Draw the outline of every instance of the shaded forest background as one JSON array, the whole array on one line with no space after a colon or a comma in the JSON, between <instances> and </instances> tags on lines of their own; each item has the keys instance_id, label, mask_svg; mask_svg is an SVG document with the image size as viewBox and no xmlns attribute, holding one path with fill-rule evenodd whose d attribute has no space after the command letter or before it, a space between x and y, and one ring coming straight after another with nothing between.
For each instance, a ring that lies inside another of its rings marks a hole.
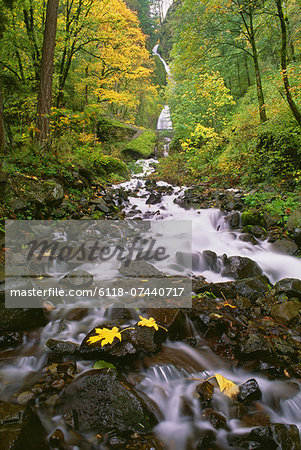
<instances>
[{"instance_id":1,"label":"shaded forest background","mask_svg":"<svg viewBox=\"0 0 301 450\"><path fill-rule=\"evenodd\" d=\"M10 176L20 173L43 180L53 178L72 186L74 169L90 170L104 182L118 182L128 178L135 158L152 156L157 140L155 130L158 117L164 104L169 103L174 128L169 157L160 160L157 177L175 184L194 184L203 181L211 185L259 187L285 190L286 195L301 188L301 161L300 68L301 52L300 7L297 0L186 0L174 2L163 21L162 3L157 0L24 0L0 0L0 145L2 170ZM162 55L171 67L171 77L166 85L166 75L160 59L152 55L152 48L159 41ZM10 199L4 198L3 217L25 218L27 213L10 208ZM73 185L67 194L82 195ZM289 197L284 202L285 208L292 203ZM47 32L47 17L50 25Z\"/></svg>"}]
</instances>

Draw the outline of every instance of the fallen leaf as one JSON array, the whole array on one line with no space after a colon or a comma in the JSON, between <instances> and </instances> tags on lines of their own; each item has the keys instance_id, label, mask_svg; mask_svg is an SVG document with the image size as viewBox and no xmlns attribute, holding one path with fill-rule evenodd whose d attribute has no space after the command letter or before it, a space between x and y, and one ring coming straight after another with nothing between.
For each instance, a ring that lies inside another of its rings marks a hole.
<instances>
[{"instance_id":1,"label":"fallen leaf","mask_svg":"<svg viewBox=\"0 0 301 450\"><path fill-rule=\"evenodd\" d=\"M221 392L223 393L230 398L231 398L239 392L239 388L236 384L222 376L218 374L214 374L214 378L215 377Z\"/></svg>"}]
</instances>

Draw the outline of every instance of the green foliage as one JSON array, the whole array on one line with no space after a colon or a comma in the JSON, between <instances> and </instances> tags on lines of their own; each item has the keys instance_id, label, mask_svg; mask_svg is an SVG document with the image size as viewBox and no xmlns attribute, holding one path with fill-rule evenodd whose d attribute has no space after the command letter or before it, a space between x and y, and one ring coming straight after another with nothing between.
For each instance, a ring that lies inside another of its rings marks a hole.
<instances>
[{"instance_id":1,"label":"green foliage","mask_svg":"<svg viewBox=\"0 0 301 450\"><path fill-rule=\"evenodd\" d=\"M114 365L103 360L98 360L100 361L96 361L93 366L94 369L116 369L116 367Z\"/></svg>"},{"instance_id":2,"label":"green foliage","mask_svg":"<svg viewBox=\"0 0 301 450\"><path fill-rule=\"evenodd\" d=\"M135 159L143 158L147 158L151 156L154 152L155 144L156 146L157 137L156 133L152 130L145 130L136 138L129 142L126 146L122 151L123 155L126 157L128 156Z\"/></svg>"},{"instance_id":3,"label":"green foliage","mask_svg":"<svg viewBox=\"0 0 301 450\"><path fill-rule=\"evenodd\" d=\"M97 145L94 147L87 145L79 148L75 150L75 161L81 164L90 169L95 173L97 177L105 177L110 174L117 174L124 179L128 179L128 171L127 167L125 163L119 159L109 155L104 154L100 145Z\"/></svg>"},{"instance_id":4,"label":"green foliage","mask_svg":"<svg viewBox=\"0 0 301 450\"><path fill-rule=\"evenodd\" d=\"M288 193L284 195L276 192L258 192L251 194L247 195L244 199L244 203L249 206L255 209L243 212L241 217L243 225L253 225L259 223L259 214L258 210L260 209L260 215L262 216L265 211L269 213L273 216L279 216L280 219L279 222L285 224L287 221L291 213L297 210L299 206L299 204L294 193Z\"/></svg>"}]
</instances>

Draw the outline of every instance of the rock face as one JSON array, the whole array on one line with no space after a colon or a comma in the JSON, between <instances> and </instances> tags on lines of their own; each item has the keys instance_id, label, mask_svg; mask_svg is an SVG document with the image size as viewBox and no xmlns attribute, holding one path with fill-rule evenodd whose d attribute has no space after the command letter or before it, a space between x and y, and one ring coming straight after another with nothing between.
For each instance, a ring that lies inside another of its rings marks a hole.
<instances>
[{"instance_id":1,"label":"rock face","mask_svg":"<svg viewBox=\"0 0 301 450\"><path fill-rule=\"evenodd\" d=\"M167 333L161 329L157 331L153 328L136 326L131 329L127 330L122 333L122 340L114 339L113 344L108 344L102 347L99 341L90 345L87 341L92 336L97 335L95 329L91 330L82 342L79 351L79 356L85 359L95 359L97 358L112 362L117 365L126 362L128 363L137 357L138 357L141 352L148 353L152 353L157 352L160 348L161 344L166 337ZM99 328L113 328L108 324L101 324Z\"/></svg>"},{"instance_id":2,"label":"rock face","mask_svg":"<svg viewBox=\"0 0 301 450\"><path fill-rule=\"evenodd\" d=\"M39 419L30 408L20 405L16 405L8 403L0 402L0 446L1 450L22 450L26 449L35 450L45 450L49 448L46 439L46 434Z\"/></svg>"},{"instance_id":3,"label":"rock face","mask_svg":"<svg viewBox=\"0 0 301 450\"><path fill-rule=\"evenodd\" d=\"M256 380L255 379L251 379L240 385L239 390L240 390L237 396L238 401L245 403L260 400L262 396L259 386Z\"/></svg>"},{"instance_id":4,"label":"rock face","mask_svg":"<svg viewBox=\"0 0 301 450\"><path fill-rule=\"evenodd\" d=\"M279 281L275 284L276 292L277 294L284 293L290 298L293 297L297 297L300 301L301 299L301 280L292 278L286 278Z\"/></svg>"},{"instance_id":5,"label":"rock face","mask_svg":"<svg viewBox=\"0 0 301 450\"><path fill-rule=\"evenodd\" d=\"M248 258L239 256L232 256L230 257L224 257L223 261L224 267L222 271L222 276L229 276L235 279L241 279L259 276L262 274L262 270L257 263Z\"/></svg>"},{"instance_id":6,"label":"rock face","mask_svg":"<svg viewBox=\"0 0 301 450\"><path fill-rule=\"evenodd\" d=\"M119 269L119 271L123 276L130 277L165 277L165 276L162 272L157 269L152 265L143 260L141 261L132 261L127 265L123 263Z\"/></svg>"},{"instance_id":7,"label":"rock face","mask_svg":"<svg viewBox=\"0 0 301 450\"><path fill-rule=\"evenodd\" d=\"M229 444L236 448L253 449L286 450L298 450L301 448L300 443L300 439L298 429L296 425L275 424L268 426L257 427L251 430L249 433L239 434L234 433L228 437Z\"/></svg>"},{"instance_id":8,"label":"rock face","mask_svg":"<svg viewBox=\"0 0 301 450\"><path fill-rule=\"evenodd\" d=\"M42 308L32 308L28 309L16 308L5 308L1 301L0 308L0 333L5 332L26 330L29 329L45 325L47 322L44 312Z\"/></svg>"},{"instance_id":9,"label":"rock face","mask_svg":"<svg viewBox=\"0 0 301 450\"><path fill-rule=\"evenodd\" d=\"M100 433L116 430L120 433L130 433L134 432L143 433L149 432L156 422L156 420L151 410L141 398L136 394L131 386L120 376L113 370L102 369L100 370L93 370L86 372L80 376L65 389L59 402L59 410L63 415L65 419L74 429L82 431L94 431Z\"/></svg>"}]
</instances>

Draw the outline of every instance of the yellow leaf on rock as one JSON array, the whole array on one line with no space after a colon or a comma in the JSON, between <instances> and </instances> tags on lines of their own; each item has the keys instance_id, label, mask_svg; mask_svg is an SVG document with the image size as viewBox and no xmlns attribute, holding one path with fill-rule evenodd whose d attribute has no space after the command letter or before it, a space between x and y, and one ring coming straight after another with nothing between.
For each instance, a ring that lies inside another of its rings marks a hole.
<instances>
[{"instance_id":1,"label":"yellow leaf on rock","mask_svg":"<svg viewBox=\"0 0 301 450\"><path fill-rule=\"evenodd\" d=\"M214 378L215 377L221 392L222 392L227 396L231 398L239 392L239 388L236 384L222 376L218 374L214 374Z\"/></svg>"},{"instance_id":2,"label":"yellow leaf on rock","mask_svg":"<svg viewBox=\"0 0 301 450\"><path fill-rule=\"evenodd\" d=\"M152 317L151 317L148 319L141 316L138 317L142 320L138 322L138 326L139 326L154 327L156 331L158 330L158 326L154 318Z\"/></svg>"},{"instance_id":3,"label":"yellow leaf on rock","mask_svg":"<svg viewBox=\"0 0 301 450\"><path fill-rule=\"evenodd\" d=\"M116 338L118 338L121 342L121 333L120 333L118 328L116 327L111 328L113 329L101 328L96 328L95 331L97 335L92 336L87 340L88 344L92 344L101 341L101 345L102 347L107 344L111 344L114 340Z\"/></svg>"}]
</instances>

